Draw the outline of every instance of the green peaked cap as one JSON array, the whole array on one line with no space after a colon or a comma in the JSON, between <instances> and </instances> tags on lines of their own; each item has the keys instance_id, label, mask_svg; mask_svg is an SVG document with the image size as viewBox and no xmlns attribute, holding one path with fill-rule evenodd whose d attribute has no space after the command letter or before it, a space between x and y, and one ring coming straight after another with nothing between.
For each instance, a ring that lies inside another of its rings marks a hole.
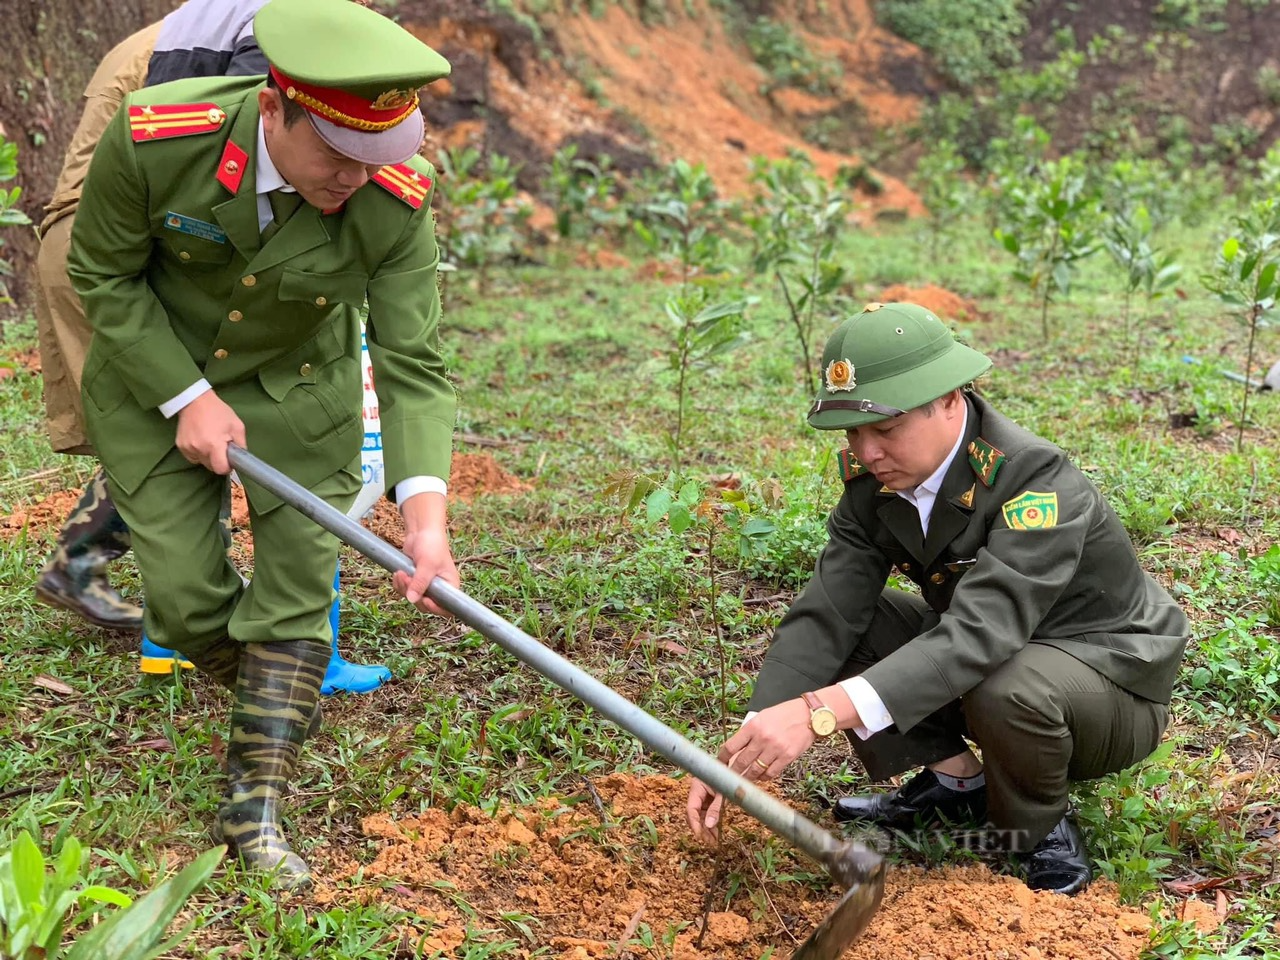
<instances>
[{"instance_id":1,"label":"green peaked cap","mask_svg":"<svg viewBox=\"0 0 1280 960\"><path fill-rule=\"evenodd\" d=\"M925 404L974 380L992 366L988 357L958 342L938 317L924 307L910 303L869 304L857 314L841 322L826 343L820 373L822 385L807 417L811 427L827 430L847 429L895 416Z\"/></svg>"},{"instance_id":2,"label":"green peaked cap","mask_svg":"<svg viewBox=\"0 0 1280 960\"><path fill-rule=\"evenodd\" d=\"M254 17L254 35L268 61L286 75L304 83L339 89L372 101L388 91L414 90L451 73L449 61L394 21L352 0L271 0Z\"/></svg>"}]
</instances>

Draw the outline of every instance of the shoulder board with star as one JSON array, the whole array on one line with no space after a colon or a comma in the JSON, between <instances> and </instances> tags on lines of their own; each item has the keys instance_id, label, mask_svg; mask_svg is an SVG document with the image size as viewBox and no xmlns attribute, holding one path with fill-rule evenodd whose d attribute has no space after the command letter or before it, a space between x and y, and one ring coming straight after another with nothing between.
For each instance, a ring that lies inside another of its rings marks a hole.
<instances>
[{"instance_id":1,"label":"shoulder board with star","mask_svg":"<svg viewBox=\"0 0 1280 960\"><path fill-rule=\"evenodd\" d=\"M847 482L869 471L855 458L849 449L845 448L838 452L838 461L840 473L842 480Z\"/></svg>"},{"instance_id":2,"label":"shoulder board with star","mask_svg":"<svg viewBox=\"0 0 1280 960\"><path fill-rule=\"evenodd\" d=\"M219 130L226 122L226 113L214 103L195 103L193 104L131 105L128 112L131 135L134 142L142 142L209 133Z\"/></svg>"},{"instance_id":3,"label":"shoulder board with star","mask_svg":"<svg viewBox=\"0 0 1280 960\"><path fill-rule=\"evenodd\" d=\"M432 185L431 179L414 169L407 163L382 166L370 179L416 210L421 208Z\"/></svg>"},{"instance_id":4,"label":"shoulder board with star","mask_svg":"<svg viewBox=\"0 0 1280 960\"><path fill-rule=\"evenodd\" d=\"M994 484L996 476L1000 468L1007 459L1005 455L999 450L980 438L976 438L968 446L967 450L969 463L974 472L987 488Z\"/></svg>"}]
</instances>

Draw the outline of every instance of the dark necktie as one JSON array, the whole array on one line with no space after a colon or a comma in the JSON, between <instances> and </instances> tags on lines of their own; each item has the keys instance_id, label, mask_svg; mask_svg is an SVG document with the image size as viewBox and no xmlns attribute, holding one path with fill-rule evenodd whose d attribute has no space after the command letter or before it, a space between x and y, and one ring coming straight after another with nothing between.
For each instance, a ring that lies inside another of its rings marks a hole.
<instances>
[{"instance_id":1,"label":"dark necktie","mask_svg":"<svg viewBox=\"0 0 1280 960\"><path fill-rule=\"evenodd\" d=\"M263 244L267 243L294 213L302 203L302 199L296 191L284 191L277 189L268 192L268 198L273 214L273 220L262 230L261 239Z\"/></svg>"}]
</instances>

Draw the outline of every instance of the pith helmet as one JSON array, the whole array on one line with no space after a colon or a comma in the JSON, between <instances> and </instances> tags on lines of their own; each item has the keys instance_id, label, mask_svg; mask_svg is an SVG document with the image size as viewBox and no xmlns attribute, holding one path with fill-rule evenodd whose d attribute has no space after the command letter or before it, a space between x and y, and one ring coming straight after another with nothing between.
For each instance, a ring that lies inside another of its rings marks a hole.
<instances>
[{"instance_id":1,"label":"pith helmet","mask_svg":"<svg viewBox=\"0 0 1280 960\"><path fill-rule=\"evenodd\" d=\"M822 386L808 415L809 425L822 430L842 430L897 416L967 384L990 368L990 358L956 341L949 330L929 309L910 303L870 304L857 314L841 322L827 342L822 361Z\"/></svg>"}]
</instances>

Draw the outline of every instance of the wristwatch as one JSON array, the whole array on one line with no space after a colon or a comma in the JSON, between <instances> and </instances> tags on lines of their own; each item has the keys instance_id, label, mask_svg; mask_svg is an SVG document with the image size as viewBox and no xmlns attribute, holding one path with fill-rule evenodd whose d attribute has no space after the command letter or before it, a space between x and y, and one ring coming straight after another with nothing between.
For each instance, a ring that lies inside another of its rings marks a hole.
<instances>
[{"instance_id":1,"label":"wristwatch","mask_svg":"<svg viewBox=\"0 0 1280 960\"><path fill-rule=\"evenodd\" d=\"M836 731L837 719L834 711L822 703L814 692L806 692L801 696L805 703L810 709L810 717L809 726L817 737L827 737Z\"/></svg>"}]
</instances>

